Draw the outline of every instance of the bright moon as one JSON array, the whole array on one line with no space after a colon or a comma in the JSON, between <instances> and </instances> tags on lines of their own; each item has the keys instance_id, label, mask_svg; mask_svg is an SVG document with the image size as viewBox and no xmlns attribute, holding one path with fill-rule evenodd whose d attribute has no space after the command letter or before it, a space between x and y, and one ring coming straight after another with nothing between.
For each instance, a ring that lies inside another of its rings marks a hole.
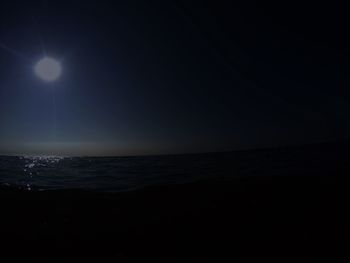
<instances>
[{"instance_id":1,"label":"bright moon","mask_svg":"<svg viewBox=\"0 0 350 263\"><path fill-rule=\"evenodd\" d=\"M36 75L43 80L48 82L52 82L58 79L60 76L62 72L62 68L60 63L56 60L52 58L48 57L44 57L38 62L37 63L34 68Z\"/></svg>"}]
</instances>

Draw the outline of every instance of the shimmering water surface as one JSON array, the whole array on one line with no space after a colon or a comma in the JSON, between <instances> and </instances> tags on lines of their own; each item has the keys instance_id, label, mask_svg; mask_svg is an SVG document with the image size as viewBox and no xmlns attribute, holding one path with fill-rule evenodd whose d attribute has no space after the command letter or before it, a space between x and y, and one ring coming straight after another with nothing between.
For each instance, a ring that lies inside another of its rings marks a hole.
<instances>
[{"instance_id":1,"label":"shimmering water surface","mask_svg":"<svg viewBox=\"0 0 350 263\"><path fill-rule=\"evenodd\" d=\"M0 183L3 185L9 185L18 187L22 189L33 190L70 189L80 189L110 191L118 191L129 190L150 185L179 183L191 181L206 177L217 176L220 169L217 169L216 159L209 155L175 155L173 156L126 157L100 157L96 158L84 157L66 157L44 156L33 157L31 156L9 157L0 157Z\"/></svg>"},{"instance_id":2,"label":"shimmering water surface","mask_svg":"<svg viewBox=\"0 0 350 263\"><path fill-rule=\"evenodd\" d=\"M323 148L297 149L273 149L260 151L248 151L221 153L136 157L63 157L45 156L33 157L29 156L7 157L0 157L0 184L12 186L28 190L81 189L103 191L122 191L135 189L150 185L161 185L182 183L205 179L225 180L237 176L260 175L292 175L324 173L339 166L339 162L348 162L345 154L336 155L334 149L322 147Z\"/></svg>"}]
</instances>

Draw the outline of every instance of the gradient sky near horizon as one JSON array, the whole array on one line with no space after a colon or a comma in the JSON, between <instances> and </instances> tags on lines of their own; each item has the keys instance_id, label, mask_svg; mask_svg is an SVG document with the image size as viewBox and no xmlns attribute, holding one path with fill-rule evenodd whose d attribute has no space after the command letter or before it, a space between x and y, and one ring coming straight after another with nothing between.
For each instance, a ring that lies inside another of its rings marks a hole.
<instances>
[{"instance_id":1,"label":"gradient sky near horizon","mask_svg":"<svg viewBox=\"0 0 350 263\"><path fill-rule=\"evenodd\" d=\"M42 1L14 1L1 1L0 8L0 154L119 155L219 151L330 140L348 137L350 128L349 85L349 42L346 37L348 16L329 6L309 6L297 1L290 3L243 1L228 3L217 1ZM50 84L43 82L33 73L33 66L45 53L61 61L63 72L60 79ZM52 89L54 89L57 114L53 113Z\"/></svg>"}]
</instances>

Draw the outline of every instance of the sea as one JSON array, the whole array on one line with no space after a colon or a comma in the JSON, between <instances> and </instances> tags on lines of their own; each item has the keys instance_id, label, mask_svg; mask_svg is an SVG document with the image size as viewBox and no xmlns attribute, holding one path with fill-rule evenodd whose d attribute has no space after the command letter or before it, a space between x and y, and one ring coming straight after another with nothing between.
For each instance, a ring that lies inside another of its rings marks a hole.
<instances>
[{"instance_id":1,"label":"sea","mask_svg":"<svg viewBox=\"0 0 350 263\"><path fill-rule=\"evenodd\" d=\"M92 191L113 192L128 191L149 186L159 185L180 184L204 180L229 180L233 178L248 176L256 176L315 175L334 172L335 167L344 167L348 162L347 153L348 147L339 147L339 145L317 145L317 146L277 148L273 149L240 151L216 153L173 155L116 157L68 157L46 156L0 156L0 186L7 186L30 191L42 191L75 189Z\"/></svg>"}]
</instances>

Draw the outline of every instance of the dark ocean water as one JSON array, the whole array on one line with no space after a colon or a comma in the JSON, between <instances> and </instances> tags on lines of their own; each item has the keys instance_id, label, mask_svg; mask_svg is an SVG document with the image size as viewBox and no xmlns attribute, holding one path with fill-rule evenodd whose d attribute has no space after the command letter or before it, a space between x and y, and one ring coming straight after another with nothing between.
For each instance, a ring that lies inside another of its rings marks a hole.
<instances>
[{"instance_id":1,"label":"dark ocean water","mask_svg":"<svg viewBox=\"0 0 350 263\"><path fill-rule=\"evenodd\" d=\"M46 156L36 157L23 156L13 157L0 157L0 184L30 190L77 189L115 192L136 189L151 185L163 185L185 183L205 179L226 180L237 176L292 175L314 175L334 172L337 167L343 167L349 163L346 152L348 148L342 148L325 145L317 147L291 148L206 154L170 155L164 156L128 157L50 157Z\"/></svg>"},{"instance_id":2,"label":"dark ocean water","mask_svg":"<svg viewBox=\"0 0 350 263\"><path fill-rule=\"evenodd\" d=\"M133 157L65 157L43 156L34 157L30 156L6 157L0 157L0 185L13 186L23 189L32 190L73 189L79 189L105 191L119 191L130 190L151 185L182 183L209 177L219 177L223 175L222 169L225 165L225 156L220 156L208 155L183 155L161 156Z\"/></svg>"}]
</instances>

